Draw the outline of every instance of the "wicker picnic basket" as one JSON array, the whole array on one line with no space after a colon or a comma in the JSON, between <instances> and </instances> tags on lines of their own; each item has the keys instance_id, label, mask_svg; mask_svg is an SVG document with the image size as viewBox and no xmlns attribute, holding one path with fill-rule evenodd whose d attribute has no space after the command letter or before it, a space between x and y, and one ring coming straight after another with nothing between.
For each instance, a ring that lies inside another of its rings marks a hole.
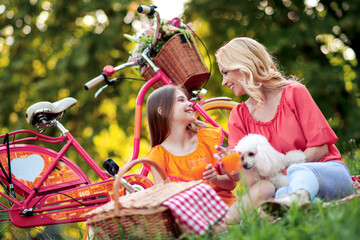
<instances>
[{"instance_id":1,"label":"wicker picnic basket","mask_svg":"<svg viewBox=\"0 0 360 240\"><path fill-rule=\"evenodd\" d=\"M86 224L91 226L97 238L102 239L126 239L130 236L143 239L152 239L160 237L164 239L171 237L178 237L182 232L178 225L175 221L169 209L160 205L166 200L202 182L203 181L181 182L171 182L160 166L151 160L143 159L139 159L130 162L120 169L117 177L114 183L114 201L108 203L86 214L88 218ZM163 180L163 182L147 189L118 198L119 196L120 179L130 168L139 163L146 163L154 167Z\"/></svg>"},{"instance_id":2,"label":"wicker picnic basket","mask_svg":"<svg viewBox=\"0 0 360 240\"><path fill-rule=\"evenodd\" d=\"M183 85L189 92L200 89L210 76L210 72L204 64L195 48L194 43L191 43L191 48L182 33L179 33L170 38L153 60L156 66L163 70L168 77L177 85ZM142 75L147 81L154 76L153 70L149 67L144 67ZM158 82L152 87L157 88L163 85L163 82Z\"/></svg>"}]
</instances>

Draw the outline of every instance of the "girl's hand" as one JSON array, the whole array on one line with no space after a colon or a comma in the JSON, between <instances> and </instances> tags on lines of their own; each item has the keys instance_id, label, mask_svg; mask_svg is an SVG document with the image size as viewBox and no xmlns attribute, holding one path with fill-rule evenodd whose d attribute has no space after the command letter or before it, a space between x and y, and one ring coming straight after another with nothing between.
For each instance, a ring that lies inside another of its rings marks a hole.
<instances>
[{"instance_id":1,"label":"girl's hand","mask_svg":"<svg viewBox=\"0 0 360 240\"><path fill-rule=\"evenodd\" d=\"M205 169L207 170L203 173L203 179L206 181L214 184L217 180L217 177L218 175L215 169L212 165L213 164L209 164Z\"/></svg>"}]
</instances>

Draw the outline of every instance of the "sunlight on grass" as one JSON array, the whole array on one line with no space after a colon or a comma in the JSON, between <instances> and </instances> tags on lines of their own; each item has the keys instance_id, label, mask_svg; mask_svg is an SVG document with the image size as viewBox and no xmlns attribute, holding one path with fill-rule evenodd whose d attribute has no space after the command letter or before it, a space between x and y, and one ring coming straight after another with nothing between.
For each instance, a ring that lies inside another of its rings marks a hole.
<instances>
[{"instance_id":1,"label":"sunlight on grass","mask_svg":"<svg viewBox=\"0 0 360 240\"><path fill-rule=\"evenodd\" d=\"M211 239L242 239L252 240L271 239L277 240L286 239L358 239L359 234L360 214L360 199L355 199L352 201L335 206L324 208L320 204L313 204L305 210L297 208L293 208L280 220L275 223L270 222L260 218L255 212L248 214L243 220L242 225L233 226L229 228L229 232L225 234L215 234ZM203 238L193 238L196 239L210 239L208 236Z\"/></svg>"}]
</instances>

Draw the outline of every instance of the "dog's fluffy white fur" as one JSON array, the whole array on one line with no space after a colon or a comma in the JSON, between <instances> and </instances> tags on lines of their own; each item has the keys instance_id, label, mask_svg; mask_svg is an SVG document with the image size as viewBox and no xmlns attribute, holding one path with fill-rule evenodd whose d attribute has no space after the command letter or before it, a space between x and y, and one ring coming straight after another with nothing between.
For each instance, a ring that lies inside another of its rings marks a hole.
<instances>
[{"instance_id":1,"label":"dog's fluffy white fur","mask_svg":"<svg viewBox=\"0 0 360 240\"><path fill-rule=\"evenodd\" d=\"M290 151L285 154L281 153L274 149L264 136L257 134L248 134L240 140L235 148L236 151L239 152L243 168L241 172L244 176L248 185L251 185L260 179L267 179L274 184L276 188L288 185L288 180L287 176L283 174L282 170L294 163L300 163L305 162L306 158L305 154L300 150L294 150Z\"/></svg>"}]
</instances>

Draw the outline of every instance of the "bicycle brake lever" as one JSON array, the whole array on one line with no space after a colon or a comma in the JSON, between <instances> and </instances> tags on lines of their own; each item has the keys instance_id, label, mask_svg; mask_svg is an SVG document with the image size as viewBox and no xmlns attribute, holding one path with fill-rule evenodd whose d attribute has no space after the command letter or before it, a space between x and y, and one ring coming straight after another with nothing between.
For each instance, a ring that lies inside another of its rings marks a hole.
<instances>
[{"instance_id":1,"label":"bicycle brake lever","mask_svg":"<svg viewBox=\"0 0 360 240\"><path fill-rule=\"evenodd\" d=\"M205 96L207 92L207 90L203 88L199 90L195 90L191 92L191 96L190 100L193 101L198 102L196 101L201 101Z\"/></svg>"},{"instance_id":2,"label":"bicycle brake lever","mask_svg":"<svg viewBox=\"0 0 360 240\"><path fill-rule=\"evenodd\" d=\"M96 99L97 97L105 88L109 86L108 84L107 84L103 86L99 89L97 91L94 96Z\"/></svg>"},{"instance_id":3,"label":"bicycle brake lever","mask_svg":"<svg viewBox=\"0 0 360 240\"><path fill-rule=\"evenodd\" d=\"M114 78L110 80L106 80L108 79L106 77L105 80L104 80L106 84L106 85L103 86L99 89L98 90L95 94L95 98L97 98L98 95L107 87L111 85L113 85L116 80L121 79L119 78Z\"/></svg>"}]
</instances>

